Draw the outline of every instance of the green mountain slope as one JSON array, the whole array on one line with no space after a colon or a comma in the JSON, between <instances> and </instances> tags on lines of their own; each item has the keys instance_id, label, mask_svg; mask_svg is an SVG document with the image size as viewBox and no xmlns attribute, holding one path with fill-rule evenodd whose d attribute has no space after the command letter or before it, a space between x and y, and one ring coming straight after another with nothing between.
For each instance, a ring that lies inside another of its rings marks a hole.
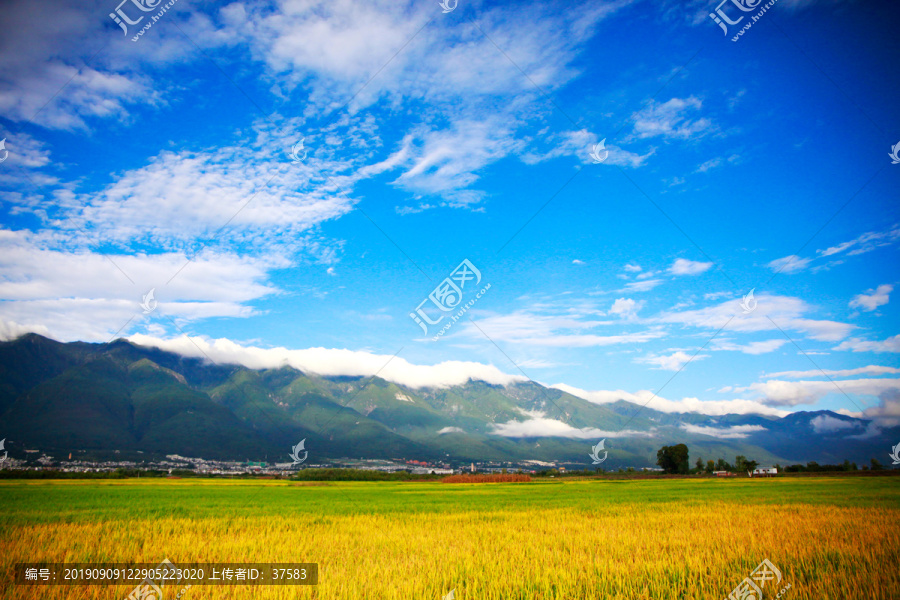
<instances>
[{"instance_id":1,"label":"green mountain slope","mask_svg":"<svg viewBox=\"0 0 900 600\"><path fill-rule=\"evenodd\" d=\"M527 382L504 387L474 380L454 387L413 389L376 377L323 377L286 366L256 371L237 365L217 365L121 340L108 344L60 343L32 334L0 344L0 438L7 438L12 451L28 447L57 452L84 450L112 455L117 451L180 455L216 459L289 461L290 447L305 438L311 464L329 458L396 458L455 461L558 461L590 466L590 446L604 438L609 455L605 468L653 466L657 449L664 444L688 443L692 458L729 458L741 453L763 463L848 459L867 462L870 456L880 456L900 429L867 430L868 422L825 411L792 414L782 419L752 415L712 416L663 412L624 401L598 405L562 391ZM817 423L824 418L845 420L845 427L822 432Z\"/></svg>"}]
</instances>

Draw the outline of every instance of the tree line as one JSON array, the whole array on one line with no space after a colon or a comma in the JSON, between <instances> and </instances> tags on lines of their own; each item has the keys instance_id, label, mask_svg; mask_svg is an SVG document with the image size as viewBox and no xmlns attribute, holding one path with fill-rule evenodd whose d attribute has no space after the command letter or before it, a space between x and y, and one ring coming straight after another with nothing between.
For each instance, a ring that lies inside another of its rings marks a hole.
<instances>
[{"instance_id":1,"label":"tree line","mask_svg":"<svg viewBox=\"0 0 900 600\"><path fill-rule=\"evenodd\" d=\"M657 464L666 474L711 474L717 471L736 473L752 472L759 466L758 462L741 455L736 456L733 464L727 462L723 457L716 460L704 460L698 456L694 468L690 468L688 447L683 443L671 446L664 446L657 452ZM796 464L783 467L779 464L774 465L778 472L824 472L868 470L878 471L884 469L883 465L876 459L872 458L869 465L863 465L860 470L856 463L845 460L842 464L834 465L820 465L814 461L810 461L806 465Z\"/></svg>"}]
</instances>

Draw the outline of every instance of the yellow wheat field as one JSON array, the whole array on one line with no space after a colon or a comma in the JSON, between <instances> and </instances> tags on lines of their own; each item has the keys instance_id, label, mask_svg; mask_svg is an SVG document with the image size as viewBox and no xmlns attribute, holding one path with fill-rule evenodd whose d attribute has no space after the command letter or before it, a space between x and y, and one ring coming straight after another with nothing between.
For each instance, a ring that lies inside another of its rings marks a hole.
<instances>
[{"instance_id":1,"label":"yellow wheat field","mask_svg":"<svg viewBox=\"0 0 900 600\"><path fill-rule=\"evenodd\" d=\"M583 481L547 484L443 485L439 483L373 483L294 485L284 482L125 481L121 482L0 482L0 499L8 509L0 524L0 568L6 575L2 599L93 599L126 598L129 587L31 587L10 585L11 568L15 562L159 562L165 558L178 562L318 562L318 586L266 587L195 586L185 592L184 600L329 598L340 599L440 599L453 590L456 599L652 599L723 598L766 557L783 572L781 587L790 584L782 599L900 598L900 509L899 478L892 478L761 481Z\"/></svg>"}]
</instances>

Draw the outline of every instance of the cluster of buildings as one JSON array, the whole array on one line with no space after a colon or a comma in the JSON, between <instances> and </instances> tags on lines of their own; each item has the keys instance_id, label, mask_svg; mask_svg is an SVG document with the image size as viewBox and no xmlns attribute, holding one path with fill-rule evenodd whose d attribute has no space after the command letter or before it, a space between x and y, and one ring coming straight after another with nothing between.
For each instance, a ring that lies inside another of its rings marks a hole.
<instances>
[{"instance_id":1,"label":"cluster of buildings","mask_svg":"<svg viewBox=\"0 0 900 600\"><path fill-rule=\"evenodd\" d=\"M777 475L778 471L776 467L762 467L754 469L750 477L758 476L769 477ZM716 477L730 477L737 476L737 473L728 471L713 471L712 474Z\"/></svg>"},{"instance_id":2,"label":"cluster of buildings","mask_svg":"<svg viewBox=\"0 0 900 600\"><path fill-rule=\"evenodd\" d=\"M460 473L483 473L492 474L505 472L534 474L540 470L555 469L560 473L566 473L566 467L556 462L529 460L514 462L482 461L453 465L447 462L435 462L401 459L346 459L330 460L326 463L280 463L216 460L183 456L175 454L166 455L164 459L152 458L134 460L133 454L130 460L88 460L84 458L73 458L71 453L67 458L56 458L36 450L26 450L26 459L16 459L9 457L0 462L0 469L33 470L51 470L69 473L100 473L121 470L154 471L172 474L177 471L190 471L198 475L217 476L255 475L288 476L301 469L320 468L344 468L377 471L391 473L403 471L418 475L432 474L449 475Z\"/></svg>"}]
</instances>

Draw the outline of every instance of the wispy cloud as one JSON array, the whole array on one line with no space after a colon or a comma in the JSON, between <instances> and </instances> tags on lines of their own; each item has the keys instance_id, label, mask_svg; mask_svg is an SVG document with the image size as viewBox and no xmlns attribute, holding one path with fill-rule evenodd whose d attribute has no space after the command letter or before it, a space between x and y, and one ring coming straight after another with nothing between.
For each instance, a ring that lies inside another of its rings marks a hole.
<instances>
[{"instance_id":1,"label":"wispy cloud","mask_svg":"<svg viewBox=\"0 0 900 600\"><path fill-rule=\"evenodd\" d=\"M698 361L709 357L706 355L700 354L694 355L681 351L677 351L667 355L650 355L636 359L636 362L653 365L662 370L678 371L689 362Z\"/></svg>"},{"instance_id":2,"label":"wispy cloud","mask_svg":"<svg viewBox=\"0 0 900 600\"><path fill-rule=\"evenodd\" d=\"M894 227L890 230L879 232L867 232L854 239L823 250L818 250L815 257L801 257L794 254L770 261L768 265L773 271L790 274L805 270L813 261L830 257L841 254L845 254L849 256L855 256L873 251L881 247L893 245L900 240L900 227ZM843 261L829 260L823 267L839 264Z\"/></svg>"},{"instance_id":3,"label":"wispy cloud","mask_svg":"<svg viewBox=\"0 0 900 600\"><path fill-rule=\"evenodd\" d=\"M556 384L552 387L597 404L605 404L624 400L638 404L660 412L671 413L694 413L715 416L720 416L730 414L761 414L781 417L787 415L788 411L778 409L755 400L742 399L706 401L691 397L687 397L680 400L673 400L662 397L649 390L640 390L632 393L622 390L602 390L590 391L581 389L565 384Z\"/></svg>"},{"instance_id":4,"label":"wispy cloud","mask_svg":"<svg viewBox=\"0 0 900 600\"><path fill-rule=\"evenodd\" d=\"M641 292L648 292L664 282L664 279L644 279L644 280L626 283L622 291Z\"/></svg>"},{"instance_id":5,"label":"wispy cloud","mask_svg":"<svg viewBox=\"0 0 900 600\"><path fill-rule=\"evenodd\" d=\"M802 258L796 255L790 255L788 256L773 260L768 263L768 267L773 271L787 274L799 272L805 270L812 261L814 259L808 258Z\"/></svg>"},{"instance_id":6,"label":"wispy cloud","mask_svg":"<svg viewBox=\"0 0 900 600\"><path fill-rule=\"evenodd\" d=\"M844 377L856 375L870 375L893 374L900 373L900 368L870 365L869 366L851 369L843 369L833 370L827 369L821 370L791 371L784 371L764 375L765 378L788 378L795 379L809 377Z\"/></svg>"},{"instance_id":7,"label":"wispy cloud","mask_svg":"<svg viewBox=\"0 0 900 600\"><path fill-rule=\"evenodd\" d=\"M874 341L862 340L858 338L852 338L843 342L832 349L836 350L849 350L855 352L872 352L881 353L888 352L895 353L900 352L900 335L896 335L881 341Z\"/></svg>"},{"instance_id":8,"label":"wispy cloud","mask_svg":"<svg viewBox=\"0 0 900 600\"><path fill-rule=\"evenodd\" d=\"M758 303L756 310L749 314L742 314L738 299L699 309L682 311L667 311L654 318L654 322L667 323L675 323L710 329L718 329L727 323L729 331L750 332L775 331L782 329L799 331L813 339L823 341L839 341L845 338L855 329L853 325L836 321L810 319L806 315L814 309L800 298L763 294L756 297Z\"/></svg>"},{"instance_id":9,"label":"wispy cloud","mask_svg":"<svg viewBox=\"0 0 900 600\"><path fill-rule=\"evenodd\" d=\"M702 106L702 101L696 97L691 96L686 98L672 98L665 102L652 101L645 109L633 115L634 123L634 134L638 139L658 137L677 139L697 139L718 129L708 117L698 116Z\"/></svg>"},{"instance_id":10,"label":"wispy cloud","mask_svg":"<svg viewBox=\"0 0 900 600\"><path fill-rule=\"evenodd\" d=\"M782 338L775 339L756 341L745 344L737 344L724 340L716 340L713 347L714 350L734 351L738 351L745 354L756 355L772 352L789 343L787 339Z\"/></svg>"},{"instance_id":11,"label":"wispy cloud","mask_svg":"<svg viewBox=\"0 0 900 600\"><path fill-rule=\"evenodd\" d=\"M683 423L679 426L689 433L704 435L721 439L746 439L751 434L767 430L763 427L758 425L740 425L724 427L701 426Z\"/></svg>"}]
</instances>

